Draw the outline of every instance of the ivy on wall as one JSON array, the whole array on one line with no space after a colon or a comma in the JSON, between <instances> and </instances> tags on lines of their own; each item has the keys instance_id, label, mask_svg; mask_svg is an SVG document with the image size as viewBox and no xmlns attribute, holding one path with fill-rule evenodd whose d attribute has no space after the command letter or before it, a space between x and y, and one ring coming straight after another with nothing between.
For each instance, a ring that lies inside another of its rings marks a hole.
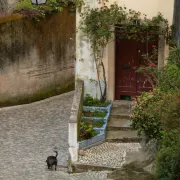
<instances>
[{"instance_id":1,"label":"ivy on wall","mask_svg":"<svg viewBox=\"0 0 180 180\"><path fill-rule=\"evenodd\" d=\"M23 15L22 17L25 17L36 21L40 21L40 19L45 18L47 14L48 15L58 12L60 12L65 8L67 8L69 12L75 13L76 12L76 8L80 13L81 9L82 5L83 7L84 1L82 0L47 0L46 4L40 5L33 5L31 4L31 0L19 0L19 1L16 5L12 13L4 13L0 14L0 22L1 20L4 22L14 20L14 16L18 16Z\"/></svg>"},{"instance_id":2,"label":"ivy on wall","mask_svg":"<svg viewBox=\"0 0 180 180\"><path fill-rule=\"evenodd\" d=\"M40 5L32 5L30 0L20 0L18 4L17 4L15 9L14 12L22 14L29 18L34 19L38 21L42 18L44 18L47 14L51 14L55 12L60 12L65 8L69 8L69 10L75 12L76 8L80 10L82 5L83 5L83 0L47 0L46 4Z\"/></svg>"}]
</instances>

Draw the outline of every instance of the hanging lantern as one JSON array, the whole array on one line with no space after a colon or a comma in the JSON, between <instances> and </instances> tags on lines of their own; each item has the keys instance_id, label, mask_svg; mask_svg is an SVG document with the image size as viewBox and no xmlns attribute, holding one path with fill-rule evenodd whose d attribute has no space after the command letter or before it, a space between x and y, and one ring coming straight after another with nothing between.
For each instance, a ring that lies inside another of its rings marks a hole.
<instances>
[{"instance_id":1,"label":"hanging lantern","mask_svg":"<svg viewBox=\"0 0 180 180\"><path fill-rule=\"evenodd\" d=\"M31 0L31 3L34 5L39 5L47 3L46 2L46 0Z\"/></svg>"}]
</instances>

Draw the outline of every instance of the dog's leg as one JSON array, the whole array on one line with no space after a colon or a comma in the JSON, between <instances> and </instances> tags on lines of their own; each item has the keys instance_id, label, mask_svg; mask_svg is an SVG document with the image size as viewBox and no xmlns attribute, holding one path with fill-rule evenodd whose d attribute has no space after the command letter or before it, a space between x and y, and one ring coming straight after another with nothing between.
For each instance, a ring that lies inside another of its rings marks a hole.
<instances>
[{"instance_id":1,"label":"dog's leg","mask_svg":"<svg viewBox=\"0 0 180 180\"><path fill-rule=\"evenodd\" d=\"M48 164L47 162L48 170L50 167L49 162Z\"/></svg>"},{"instance_id":2,"label":"dog's leg","mask_svg":"<svg viewBox=\"0 0 180 180\"><path fill-rule=\"evenodd\" d=\"M57 163L56 161L55 166L55 170L56 172Z\"/></svg>"}]
</instances>

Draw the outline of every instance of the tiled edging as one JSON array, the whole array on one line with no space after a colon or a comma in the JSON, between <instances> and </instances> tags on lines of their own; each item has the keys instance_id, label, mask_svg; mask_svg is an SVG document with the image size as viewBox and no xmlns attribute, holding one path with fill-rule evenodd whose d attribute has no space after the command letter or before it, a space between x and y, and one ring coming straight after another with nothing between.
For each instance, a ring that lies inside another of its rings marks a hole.
<instances>
[{"instance_id":1,"label":"tiled edging","mask_svg":"<svg viewBox=\"0 0 180 180\"><path fill-rule=\"evenodd\" d=\"M91 118L94 122L95 121L99 120L104 119L104 125L100 128L94 128L95 130L99 132L99 134L98 135L93 137L93 138L85 140L79 142L79 149L86 149L91 147L94 146L99 143L104 142L105 138L105 134L108 120L109 120L110 113L112 105L113 104L110 104L106 107L95 107L83 106L83 110L88 111L88 110L93 111L98 110L105 111L105 110L107 111L107 115L103 118L99 118L95 117ZM81 119L86 120L84 119L89 119L89 117L84 117Z\"/></svg>"}]
</instances>

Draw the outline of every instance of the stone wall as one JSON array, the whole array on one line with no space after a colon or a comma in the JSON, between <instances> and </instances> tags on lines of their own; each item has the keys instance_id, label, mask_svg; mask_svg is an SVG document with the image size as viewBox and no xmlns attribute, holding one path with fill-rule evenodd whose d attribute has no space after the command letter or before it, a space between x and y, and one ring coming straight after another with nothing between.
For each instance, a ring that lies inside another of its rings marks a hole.
<instances>
[{"instance_id":1,"label":"stone wall","mask_svg":"<svg viewBox=\"0 0 180 180\"><path fill-rule=\"evenodd\" d=\"M5 0L0 0L0 13L6 12L8 9L8 2Z\"/></svg>"},{"instance_id":2,"label":"stone wall","mask_svg":"<svg viewBox=\"0 0 180 180\"><path fill-rule=\"evenodd\" d=\"M9 12L11 12L16 5L19 0L0 0L0 13Z\"/></svg>"},{"instance_id":3,"label":"stone wall","mask_svg":"<svg viewBox=\"0 0 180 180\"><path fill-rule=\"evenodd\" d=\"M5 97L10 97L14 96L34 93L38 90L47 86L59 84L64 84L71 80L71 82L74 78L74 70L75 48L75 14L70 14L66 9L63 12L55 14L46 18L42 20L38 23L24 18L19 20L6 22L7 23L0 24L0 98Z\"/></svg>"}]
</instances>

